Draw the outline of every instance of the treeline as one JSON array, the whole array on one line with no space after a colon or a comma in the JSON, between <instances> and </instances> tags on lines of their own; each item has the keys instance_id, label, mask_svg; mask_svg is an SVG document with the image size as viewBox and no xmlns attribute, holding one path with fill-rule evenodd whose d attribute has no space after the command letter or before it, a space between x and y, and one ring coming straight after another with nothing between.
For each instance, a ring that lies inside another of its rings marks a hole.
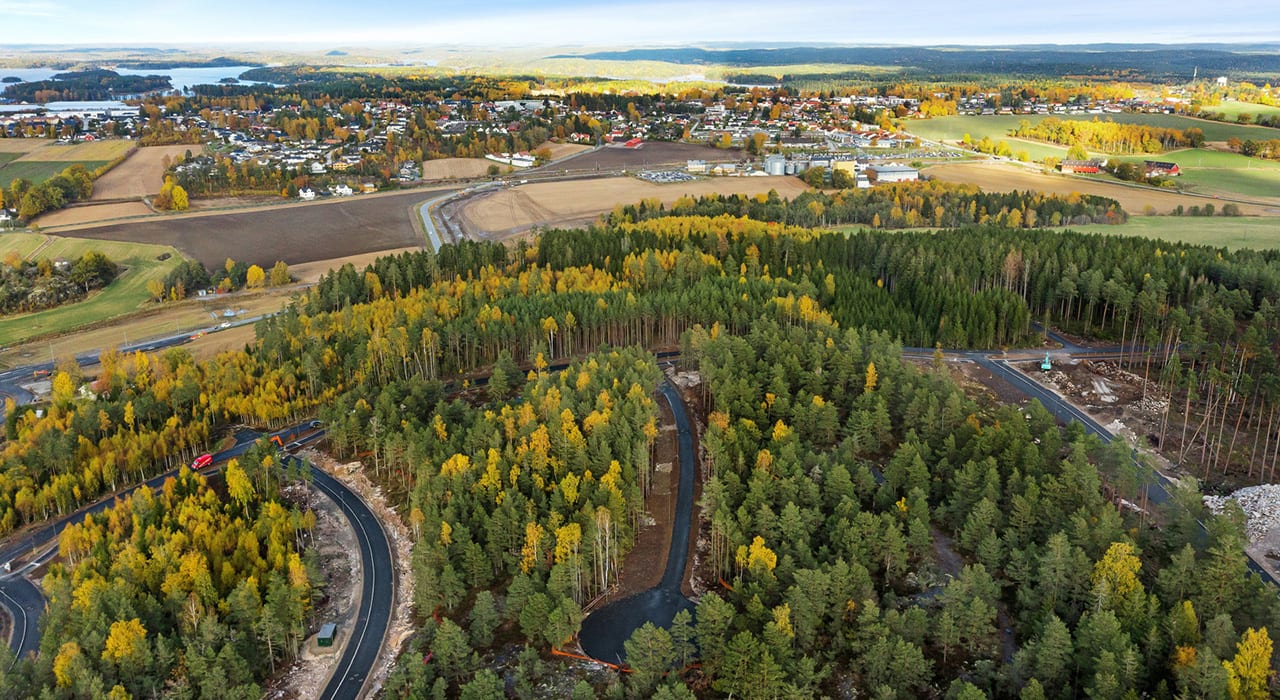
<instances>
[{"instance_id":1,"label":"treeline","mask_svg":"<svg viewBox=\"0 0 1280 700\"><path fill-rule=\"evenodd\" d=\"M1228 148L1233 151L1249 157L1257 157L1272 160L1280 160L1280 138L1261 140L1241 140L1234 137L1227 141Z\"/></svg>"},{"instance_id":2,"label":"treeline","mask_svg":"<svg viewBox=\"0 0 1280 700\"><path fill-rule=\"evenodd\" d=\"M287 664L299 655L320 580L299 552L316 520L313 512L291 508L280 500L278 492L283 475L269 446L253 449L241 463L233 460L225 467L225 489L216 489L200 475L184 470L154 493L147 488L62 531L57 548L61 559L51 567L42 584L49 601L42 615L40 654L5 672L0 682L9 697L123 698L130 697L260 698L262 681L281 663Z\"/></svg>"},{"instance_id":3,"label":"treeline","mask_svg":"<svg viewBox=\"0 0 1280 700\"><path fill-rule=\"evenodd\" d=\"M0 315L28 312L51 308L82 299L92 290L108 286L118 274L118 266L99 251L90 251L63 266L45 257L37 261L25 261L14 252L0 269Z\"/></svg>"},{"instance_id":4,"label":"treeline","mask_svg":"<svg viewBox=\"0 0 1280 700\"><path fill-rule=\"evenodd\" d=\"M22 178L12 180L7 190L0 191L0 203L7 202L16 209L19 217L28 221L46 212L59 209L70 203L86 200L92 195L94 178L100 175L108 169L124 159L121 158L92 173L88 172L82 164L73 164L54 176L37 184Z\"/></svg>"},{"instance_id":5,"label":"treeline","mask_svg":"<svg viewBox=\"0 0 1280 700\"><path fill-rule=\"evenodd\" d=\"M993 225L1016 228L1094 223L1118 224L1127 220L1127 215L1115 200L1099 196L1074 194L1066 196L1029 191L988 193L976 186L935 181L887 183L868 189L850 189L831 194L820 192L805 192L790 200L784 200L774 192L757 196L731 195L706 195L698 198L680 197L669 209L658 201L644 201L635 205L618 205L611 214L610 222L619 223L671 216L729 216L805 227L861 225L879 228L957 227L971 225Z\"/></svg>"},{"instance_id":6,"label":"treeline","mask_svg":"<svg viewBox=\"0 0 1280 700\"><path fill-rule=\"evenodd\" d=\"M1095 118L1091 121L1060 119L1056 117L1047 117L1033 126L1029 120L1022 120L1019 126L1009 132L1016 137L1036 139L1069 146L1080 146L1088 150L1116 154L1158 153L1177 148L1198 148L1204 145L1204 130L1194 127L1181 130L1137 124L1121 124L1110 120L1102 121Z\"/></svg>"},{"instance_id":7,"label":"treeline","mask_svg":"<svg viewBox=\"0 0 1280 700\"><path fill-rule=\"evenodd\" d=\"M278 260L270 270L265 270L261 266L228 258L221 268L215 268L212 273L196 260L185 259L162 280L151 280L148 284L148 291L155 300L184 300L190 293L206 289L215 289L221 292L228 292L246 288L253 289L288 285L292 280L287 263Z\"/></svg>"}]
</instances>

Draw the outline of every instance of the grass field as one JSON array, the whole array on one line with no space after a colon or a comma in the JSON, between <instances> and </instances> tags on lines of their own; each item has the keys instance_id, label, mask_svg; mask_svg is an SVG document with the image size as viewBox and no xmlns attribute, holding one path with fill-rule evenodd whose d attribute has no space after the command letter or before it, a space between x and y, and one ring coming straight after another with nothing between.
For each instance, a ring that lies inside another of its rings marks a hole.
<instances>
[{"instance_id":1,"label":"grass field","mask_svg":"<svg viewBox=\"0 0 1280 700\"><path fill-rule=\"evenodd\" d=\"M1233 119L1242 113L1247 113L1255 116L1264 115L1276 115L1280 114L1280 107L1269 106L1257 104L1234 101L1224 101L1221 104L1204 108L1205 112L1217 112L1228 116Z\"/></svg>"},{"instance_id":2,"label":"grass field","mask_svg":"<svg viewBox=\"0 0 1280 700\"><path fill-rule=\"evenodd\" d=\"M16 153L0 152L0 168L4 168L4 165L20 157L21 153Z\"/></svg>"},{"instance_id":3,"label":"grass field","mask_svg":"<svg viewBox=\"0 0 1280 700\"><path fill-rule=\"evenodd\" d=\"M33 183L38 183L53 177L72 165L78 162L91 172L109 162L105 160L97 161L36 161L21 159L0 165L0 181L7 184L18 178L25 179Z\"/></svg>"},{"instance_id":4,"label":"grass field","mask_svg":"<svg viewBox=\"0 0 1280 700\"><path fill-rule=\"evenodd\" d=\"M961 115L920 120L905 121L905 127L909 132L934 140L960 140L967 132L975 142L988 135L993 141L1010 140L1009 132L1018 127L1022 119L1036 125L1048 115L1002 115L974 116ZM1182 129L1194 127L1202 129L1207 141L1225 141L1233 137L1243 140L1280 137L1280 130L1263 127L1214 122L1175 115L1135 113L1120 113L1116 114L1052 115L1065 120L1091 121L1096 118L1100 121L1112 121L1125 124L1142 124L1156 127Z\"/></svg>"},{"instance_id":5,"label":"grass field","mask_svg":"<svg viewBox=\"0 0 1280 700\"><path fill-rule=\"evenodd\" d=\"M1177 184L1185 190L1198 193L1276 198L1280 197L1280 162L1251 158L1239 154L1203 149L1187 149L1161 155L1159 160L1177 163L1182 169L1182 174L1176 180ZM1143 161L1141 157L1126 158L1124 160Z\"/></svg>"},{"instance_id":6,"label":"grass field","mask_svg":"<svg viewBox=\"0 0 1280 700\"><path fill-rule=\"evenodd\" d=\"M1280 217L1183 217L1156 216L1152 217L1130 217L1126 224L1112 225L1071 226L1071 230L1117 235L1131 235L1236 249L1280 249Z\"/></svg>"},{"instance_id":7,"label":"grass field","mask_svg":"<svg viewBox=\"0 0 1280 700\"><path fill-rule=\"evenodd\" d=\"M150 279L161 279L182 260L177 250L171 247L73 238L49 237L48 244L41 246L47 237L37 234L0 234L0 260L12 249L26 256L38 249L39 258L76 258L91 250L98 250L125 269L112 284L81 302L39 312L0 318L0 336L8 346L35 337L62 333L84 326L120 316L139 309L150 296L145 287ZM170 257L162 262L156 258L167 252Z\"/></svg>"}]
</instances>

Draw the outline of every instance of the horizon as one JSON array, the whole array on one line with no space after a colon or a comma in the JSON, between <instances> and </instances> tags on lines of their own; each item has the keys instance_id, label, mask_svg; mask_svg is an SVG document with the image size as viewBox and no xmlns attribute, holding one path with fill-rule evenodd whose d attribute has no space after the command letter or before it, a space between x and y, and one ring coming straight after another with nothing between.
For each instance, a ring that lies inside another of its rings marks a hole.
<instances>
[{"instance_id":1,"label":"horizon","mask_svg":"<svg viewBox=\"0 0 1280 700\"><path fill-rule=\"evenodd\" d=\"M887 7L866 3L832 4L818 0L797 0L784 6L759 0L643 3L629 2L604 8L578 0L554 0L535 9L514 0L497 0L482 6L450 0L428 8L403 1L367 14L351 10L351 5L322 0L301 17L289 6L273 7L233 0L199 20L151 12L154 8L110 0L92 5L76 0L0 0L0 15L6 18L7 35L23 37L22 44L0 44L0 50L18 51L60 47L128 48L157 46L214 48L234 46L340 48L346 46L385 50L391 48L507 50L567 47L664 47L719 44L956 47L1116 44L1274 44L1280 33L1280 17L1256 3L1233 0L1217 5L1211 18L1166 8L1155 14L1147 2L1084 0L1069 7L1010 7L996 0L978 0L962 8L939 0L921 0L908 7ZM927 25L914 20L921 16L931 18Z\"/></svg>"}]
</instances>

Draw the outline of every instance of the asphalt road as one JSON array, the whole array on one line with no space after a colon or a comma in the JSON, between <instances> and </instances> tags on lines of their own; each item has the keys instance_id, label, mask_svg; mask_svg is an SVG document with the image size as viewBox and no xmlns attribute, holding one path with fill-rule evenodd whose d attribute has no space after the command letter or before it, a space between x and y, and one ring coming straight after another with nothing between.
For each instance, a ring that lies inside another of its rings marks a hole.
<instances>
[{"instance_id":1,"label":"asphalt road","mask_svg":"<svg viewBox=\"0 0 1280 700\"><path fill-rule=\"evenodd\" d=\"M620 664L625 661L625 643L636 629L648 622L668 629L679 610L693 610L694 606L682 593L691 528L694 482L696 468L691 430L683 402L671 382L665 382L661 389L673 412L678 434L679 458L679 479L671 542L663 578L656 587L614 602L589 615L582 623L579 638L584 651L595 659Z\"/></svg>"},{"instance_id":2,"label":"asphalt road","mask_svg":"<svg viewBox=\"0 0 1280 700\"><path fill-rule=\"evenodd\" d=\"M354 628L350 630L347 644L332 676L319 696L320 700L354 700L359 697L370 675L382 646L394 607L395 574L390 543L382 524L361 498L336 479L321 470L312 468L312 484L329 496L338 505L353 527L359 542L362 577L360 603Z\"/></svg>"}]
</instances>

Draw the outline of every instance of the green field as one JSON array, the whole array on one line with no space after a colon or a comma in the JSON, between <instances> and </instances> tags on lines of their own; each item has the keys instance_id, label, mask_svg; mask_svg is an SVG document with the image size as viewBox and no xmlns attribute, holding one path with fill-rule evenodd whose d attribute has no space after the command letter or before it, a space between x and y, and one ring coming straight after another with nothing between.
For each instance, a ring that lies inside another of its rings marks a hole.
<instances>
[{"instance_id":1,"label":"green field","mask_svg":"<svg viewBox=\"0 0 1280 700\"><path fill-rule=\"evenodd\" d=\"M0 181L7 188L9 183L18 178L25 179L33 183L39 183L56 175L77 162L83 165L90 173L101 166L105 165L110 161L13 161L0 165Z\"/></svg>"},{"instance_id":2,"label":"green field","mask_svg":"<svg viewBox=\"0 0 1280 700\"><path fill-rule=\"evenodd\" d=\"M1243 112L1256 116L1261 115L1280 115L1280 107L1269 106L1236 101L1225 101L1220 104L1204 108L1204 112L1214 112L1223 114L1233 119Z\"/></svg>"},{"instance_id":3,"label":"green field","mask_svg":"<svg viewBox=\"0 0 1280 700\"><path fill-rule=\"evenodd\" d=\"M1018 127L1021 121L1026 120L1035 125L1050 115L1001 115L975 116L959 115L905 122L905 128L910 132L934 140L960 140L966 132L976 141L987 135L993 140L1009 139L1009 132ZM1155 127L1181 129L1195 127L1203 130L1206 140L1213 141L1225 141L1234 136L1242 140L1280 138L1280 130L1262 127L1215 122L1176 115L1135 113L1120 113L1116 114L1052 115L1065 120L1091 121L1096 118L1100 121L1110 121L1127 124L1142 124Z\"/></svg>"},{"instance_id":4,"label":"green field","mask_svg":"<svg viewBox=\"0 0 1280 700\"><path fill-rule=\"evenodd\" d=\"M112 284L81 302L39 312L0 318L0 336L6 345L13 345L38 336L62 333L84 326L124 315L140 308L150 297L145 286L152 279L163 279L182 259L176 248L163 246L47 236L36 234L0 234L0 261L13 250L26 257L35 251L38 258L77 258L92 249L101 252L125 269ZM162 262L156 258L166 253L171 256ZM47 238L49 243L41 247Z\"/></svg>"},{"instance_id":5,"label":"green field","mask_svg":"<svg viewBox=\"0 0 1280 700\"><path fill-rule=\"evenodd\" d=\"M2 168L11 161L15 160L23 155L22 153L16 153L0 152L0 168Z\"/></svg>"},{"instance_id":6,"label":"green field","mask_svg":"<svg viewBox=\"0 0 1280 700\"><path fill-rule=\"evenodd\" d=\"M1233 249L1280 249L1280 217L1213 217L1131 216L1125 224L1072 226L1070 230L1116 235L1130 235Z\"/></svg>"},{"instance_id":7,"label":"green field","mask_svg":"<svg viewBox=\"0 0 1280 700\"><path fill-rule=\"evenodd\" d=\"M1159 155L1159 160L1177 163L1182 168L1182 174L1174 180L1181 189L1194 193L1280 198L1280 162L1268 161L1232 153L1202 149L1187 149ZM1125 160L1141 162L1143 157L1124 157Z\"/></svg>"}]
</instances>

